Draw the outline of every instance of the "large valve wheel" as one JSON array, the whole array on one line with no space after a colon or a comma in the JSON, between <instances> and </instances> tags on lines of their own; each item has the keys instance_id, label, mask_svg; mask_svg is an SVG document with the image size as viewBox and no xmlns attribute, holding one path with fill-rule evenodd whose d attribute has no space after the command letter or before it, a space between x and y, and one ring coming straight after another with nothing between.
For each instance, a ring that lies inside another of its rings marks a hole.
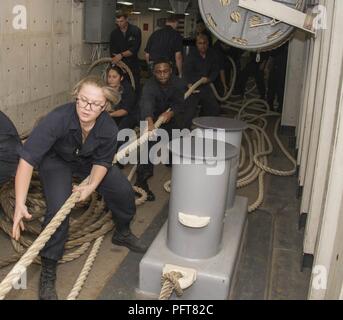
<instances>
[{"instance_id":1,"label":"large valve wheel","mask_svg":"<svg viewBox=\"0 0 343 320\"><path fill-rule=\"evenodd\" d=\"M246 50L257 51L267 51L278 47L288 40L291 36L295 28L291 26L266 16L250 11L238 6L240 0L199 0L199 6L202 17L209 29L217 38L230 45L236 47ZM273 0L298 10L303 12L305 5L305 0Z\"/></svg>"}]
</instances>

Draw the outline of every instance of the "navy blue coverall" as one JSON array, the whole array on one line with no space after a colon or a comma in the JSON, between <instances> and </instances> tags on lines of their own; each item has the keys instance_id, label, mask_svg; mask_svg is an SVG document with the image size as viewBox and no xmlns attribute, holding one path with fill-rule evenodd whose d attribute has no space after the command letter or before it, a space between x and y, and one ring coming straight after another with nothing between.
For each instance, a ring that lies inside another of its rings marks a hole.
<instances>
[{"instance_id":1,"label":"navy blue coverall","mask_svg":"<svg viewBox=\"0 0 343 320\"><path fill-rule=\"evenodd\" d=\"M20 157L37 169L41 180L47 205L47 210L43 224L44 228L52 219L72 193L72 180L73 176L84 178L89 175L93 165L105 166L109 170L97 190L104 198L107 207L111 210L113 219L116 223L117 230L127 230L136 210L134 192L131 185L127 179L116 166L112 166L112 162L116 148L118 128L107 112L103 112L97 119L94 127L90 132L85 142L82 144L82 134L79 120L76 110L76 103L69 103L55 109L44 118L33 131L20 152ZM65 243L68 237L69 222L68 217L61 225L42 250L40 256L57 261L63 256Z\"/></svg>"},{"instance_id":2,"label":"navy blue coverall","mask_svg":"<svg viewBox=\"0 0 343 320\"><path fill-rule=\"evenodd\" d=\"M151 117L156 122L160 115L167 111L169 108L174 112L174 116L169 123L164 124L159 128L167 131L170 139L172 138L172 129L180 129L183 127L184 99L184 94L186 91L186 85L184 81L174 75L173 74L168 83L164 87L154 78L149 79L143 88L141 101L140 102L141 117L144 121L147 117ZM139 164L137 171L137 183L144 183L149 177L153 176L153 165L149 159L148 164ZM152 141L149 141L149 151L156 142Z\"/></svg>"},{"instance_id":3,"label":"navy blue coverall","mask_svg":"<svg viewBox=\"0 0 343 320\"><path fill-rule=\"evenodd\" d=\"M201 56L197 48L192 48L190 54L186 57L184 65L184 77L187 84L193 84L203 77L207 77L213 83L219 75L219 66L217 54L215 53L214 49L210 48L208 50L205 59ZM191 128L192 120L196 115L197 107L200 104L202 108L201 112L201 116L218 116L220 113L220 106L210 86L210 82L199 87L200 93L193 94L186 100L185 107L185 128Z\"/></svg>"},{"instance_id":4,"label":"navy blue coverall","mask_svg":"<svg viewBox=\"0 0 343 320\"><path fill-rule=\"evenodd\" d=\"M8 117L4 113L0 111L0 186L6 182L15 175L19 159L19 155L18 154L20 150L21 142L17 131L14 125Z\"/></svg>"}]
</instances>

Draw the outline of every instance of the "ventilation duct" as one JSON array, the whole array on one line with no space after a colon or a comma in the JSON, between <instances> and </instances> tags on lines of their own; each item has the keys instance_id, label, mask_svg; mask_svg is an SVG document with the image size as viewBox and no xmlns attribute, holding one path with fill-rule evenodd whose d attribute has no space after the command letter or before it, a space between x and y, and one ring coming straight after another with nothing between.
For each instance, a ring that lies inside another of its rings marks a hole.
<instances>
[{"instance_id":1,"label":"ventilation duct","mask_svg":"<svg viewBox=\"0 0 343 320\"><path fill-rule=\"evenodd\" d=\"M176 14L183 14L185 13L190 1L188 0L169 0L170 6L171 4L172 9L175 13Z\"/></svg>"}]
</instances>

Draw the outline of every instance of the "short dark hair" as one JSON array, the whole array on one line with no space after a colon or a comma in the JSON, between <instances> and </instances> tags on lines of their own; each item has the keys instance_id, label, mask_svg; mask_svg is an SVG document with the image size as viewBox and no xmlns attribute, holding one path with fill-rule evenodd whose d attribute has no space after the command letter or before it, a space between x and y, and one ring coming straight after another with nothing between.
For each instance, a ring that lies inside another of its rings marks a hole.
<instances>
[{"instance_id":1,"label":"short dark hair","mask_svg":"<svg viewBox=\"0 0 343 320\"><path fill-rule=\"evenodd\" d=\"M108 75L111 70L116 71L119 75L120 77L124 77L125 73L124 72L119 66L115 65L113 65L111 64L107 69L106 71L107 77Z\"/></svg>"},{"instance_id":2,"label":"short dark hair","mask_svg":"<svg viewBox=\"0 0 343 320\"><path fill-rule=\"evenodd\" d=\"M196 34L196 41L199 39L206 39L209 43L210 41L209 36L205 33L201 32L200 32Z\"/></svg>"},{"instance_id":3,"label":"short dark hair","mask_svg":"<svg viewBox=\"0 0 343 320\"><path fill-rule=\"evenodd\" d=\"M162 64L168 64L172 69L172 65L173 66L171 61L167 58L163 57L162 58L156 59L153 64L154 69L157 65Z\"/></svg>"},{"instance_id":4,"label":"short dark hair","mask_svg":"<svg viewBox=\"0 0 343 320\"><path fill-rule=\"evenodd\" d=\"M124 17L126 20L128 18L128 14L126 12L120 11L116 13L116 19L118 19L122 17Z\"/></svg>"}]
</instances>

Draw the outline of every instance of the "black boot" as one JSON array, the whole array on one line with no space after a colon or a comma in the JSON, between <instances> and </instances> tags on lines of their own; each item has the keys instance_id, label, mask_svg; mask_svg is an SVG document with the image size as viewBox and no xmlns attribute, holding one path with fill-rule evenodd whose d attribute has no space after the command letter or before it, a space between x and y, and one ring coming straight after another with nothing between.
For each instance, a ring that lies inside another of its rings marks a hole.
<instances>
[{"instance_id":1,"label":"black boot","mask_svg":"<svg viewBox=\"0 0 343 320\"><path fill-rule=\"evenodd\" d=\"M113 235L112 238L112 243L119 246L124 246L130 249L131 251L139 253L144 253L147 251L147 247L141 243L139 239L129 230L124 232L125 231L121 231L115 230Z\"/></svg>"},{"instance_id":2,"label":"black boot","mask_svg":"<svg viewBox=\"0 0 343 320\"><path fill-rule=\"evenodd\" d=\"M42 268L41 272L39 288L39 299L42 300L58 300L58 299L55 286L56 277L57 261L42 257L41 258Z\"/></svg>"}]
</instances>

